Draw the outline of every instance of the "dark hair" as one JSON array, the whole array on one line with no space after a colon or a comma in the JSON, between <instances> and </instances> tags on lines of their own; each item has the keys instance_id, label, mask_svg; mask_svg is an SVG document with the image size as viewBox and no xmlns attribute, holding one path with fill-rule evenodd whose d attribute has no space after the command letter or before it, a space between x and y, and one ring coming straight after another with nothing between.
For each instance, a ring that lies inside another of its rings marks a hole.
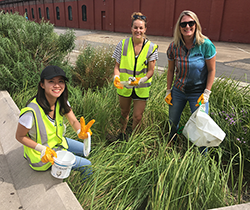
<instances>
[{"instance_id":1,"label":"dark hair","mask_svg":"<svg viewBox=\"0 0 250 210\"><path fill-rule=\"evenodd\" d=\"M39 82L38 86L38 90L36 95L29 99L26 105L27 106L35 97L38 104L39 104L44 111L47 116L52 110L50 108L49 102L47 100L45 95L45 91L41 86L41 85L39 84L44 83L44 79L43 79ZM63 92L57 100L59 101L60 107L59 113L63 116L65 114L69 113L71 109L67 102L68 100L68 91L66 81L65 84L65 88Z\"/></svg>"}]
</instances>

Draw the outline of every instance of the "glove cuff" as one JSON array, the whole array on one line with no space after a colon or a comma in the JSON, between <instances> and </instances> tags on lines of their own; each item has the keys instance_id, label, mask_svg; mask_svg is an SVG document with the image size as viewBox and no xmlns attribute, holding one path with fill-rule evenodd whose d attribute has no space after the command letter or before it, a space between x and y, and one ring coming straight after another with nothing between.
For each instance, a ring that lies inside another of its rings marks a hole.
<instances>
[{"instance_id":1,"label":"glove cuff","mask_svg":"<svg viewBox=\"0 0 250 210\"><path fill-rule=\"evenodd\" d=\"M120 80L120 78L119 75L114 75L114 81L117 76Z\"/></svg>"},{"instance_id":2,"label":"glove cuff","mask_svg":"<svg viewBox=\"0 0 250 210\"><path fill-rule=\"evenodd\" d=\"M167 97L171 92L171 89L167 89L166 94Z\"/></svg>"},{"instance_id":3,"label":"glove cuff","mask_svg":"<svg viewBox=\"0 0 250 210\"><path fill-rule=\"evenodd\" d=\"M205 95L209 96L211 93L211 91L207 89L205 89L204 92Z\"/></svg>"},{"instance_id":4,"label":"glove cuff","mask_svg":"<svg viewBox=\"0 0 250 210\"><path fill-rule=\"evenodd\" d=\"M41 153L46 150L46 146L42 145L38 143L35 148L35 150L40 152Z\"/></svg>"},{"instance_id":5,"label":"glove cuff","mask_svg":"<svg viewBox=\"0 0 250 210\"><path fill-rule=\"evenodd\" d=\"M146 76L142 78L144 83L148 80L148 77Z\"/></svg>"},{"instance_id":6,"label":"glove cuff","mask_svg":"<svg viewBox=\"0 0 250 210\"><path fill-rule=\"evenodd\" d=\"M144 77L140 79L138 83L139 85L145 83L148 79L147 75L146 77L145 75Z\"/></svg>"}]
</instances>

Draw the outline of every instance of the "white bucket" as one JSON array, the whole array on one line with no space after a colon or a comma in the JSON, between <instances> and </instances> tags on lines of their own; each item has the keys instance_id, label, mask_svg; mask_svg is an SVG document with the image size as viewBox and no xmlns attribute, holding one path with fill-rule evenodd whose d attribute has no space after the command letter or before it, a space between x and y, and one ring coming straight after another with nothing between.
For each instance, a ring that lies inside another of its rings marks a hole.
<instances>
[{"instance_id":1,"label":"white bucket","mask_svg":"<svg viewBox=\"0 0 250 210\"><path fill-rule=\"evenodd\" d=\"M57 154L57 158L54 157L54 164L52 165L51 174L56 178L60 179L64 179L68 177L71 171L72 166L75 164L76 160L74 154L68 151L61 150L56 152Z\"/></svg>"}]
</instances>

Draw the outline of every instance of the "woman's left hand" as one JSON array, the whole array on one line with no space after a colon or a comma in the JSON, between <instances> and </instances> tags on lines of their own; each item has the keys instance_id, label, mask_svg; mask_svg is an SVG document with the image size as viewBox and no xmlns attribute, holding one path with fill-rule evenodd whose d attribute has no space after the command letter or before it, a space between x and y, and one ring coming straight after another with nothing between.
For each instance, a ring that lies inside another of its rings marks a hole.
<instances>
[{"instance_id":1,"label":"woman's left hand","mask_svg":"<svg viewBox=\"0 0 250 210\"><path fill-rule=\"evenodd\" d=\"M85 123L84 117L81 117L80 119L81 129L79 133L78 132L78 137L81 139L86 139L88 138L88 134L87 134L88 132L91 136L92 135L92 131L90 129L93 124L94 124L95 120L93 118L86 126Z\"/></svg>"},{"instance_id":2,"label":"woman's left hand","mask_svg":"<svg viewBox=\"0 0 250 210\"><path fill-rule=\"evenodd\" d=\"M145 83L148 79L148 77L146 76L142 78L141 78L138 83L138 85Z\"/></svg>"},{"instance_id":3,"label":"woman's left hand","mask_svg":"<svg viewBox=\"0 0 250 210\"><path fill-rule=\"evenodd\" d=\"M202 92L202 95L198 98L197 103L195 106L199 106L199 103L203 104L207 103L209 99L209 95L211 94L211 91L207 89L205 89L203 94Z\"/></svg>"}]
</instances>

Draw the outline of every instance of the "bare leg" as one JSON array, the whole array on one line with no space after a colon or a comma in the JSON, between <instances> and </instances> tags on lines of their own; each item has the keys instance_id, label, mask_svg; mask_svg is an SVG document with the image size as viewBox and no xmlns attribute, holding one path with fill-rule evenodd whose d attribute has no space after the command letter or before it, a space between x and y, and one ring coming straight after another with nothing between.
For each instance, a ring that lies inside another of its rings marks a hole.
<instances>
[{"instance_id":1,"label":"bare leg","mask_svg":"<svg viewBox=\"0 0 250 210\"><path fill-rule=\"evenodd\" d=\"M124 133L125 133L127 126L127 125L129 118L130 108L132 99L127 97L119 96L119 99L121 111L121 132Z\"/></svg>"},{"instance_id":2,"label":"bare leg","mask_svg":"<svg viewBox=\"0 0 250 210\"><path fill-rule=\"evenodd\" d=\"M134 100L134 106L133 117L133 121L132 128L134 132L135 128L137 132L138 131L141 125L141 121L143 114L144 111L146 106L146 101L144 100Z\"/></svg>"}]
</instances>

